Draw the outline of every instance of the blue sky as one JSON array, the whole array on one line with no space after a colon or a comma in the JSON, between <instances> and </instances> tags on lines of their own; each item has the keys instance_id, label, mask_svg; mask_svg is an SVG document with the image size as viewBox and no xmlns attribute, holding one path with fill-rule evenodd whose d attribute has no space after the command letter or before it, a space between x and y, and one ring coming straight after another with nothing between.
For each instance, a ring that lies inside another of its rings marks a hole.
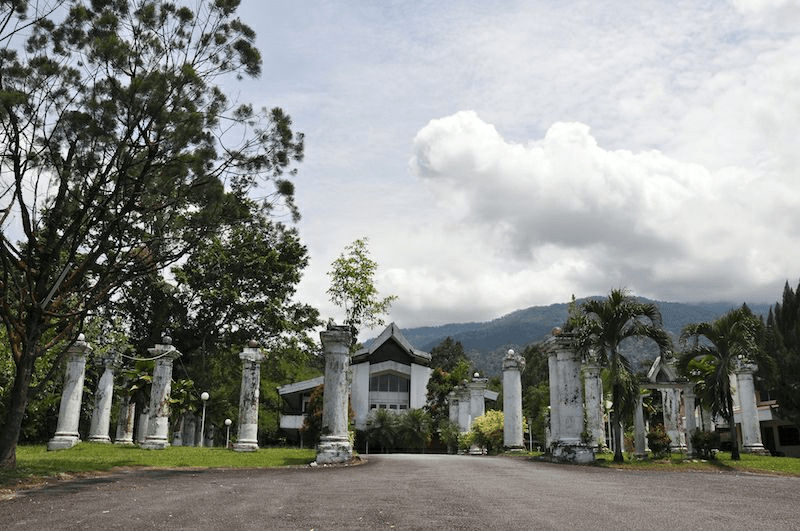
<instances>
[{"instance_id":1,"label":"blue sky","mask_svg":"<svg viewBox=\"0 0 800 531\"><path fill-rule=\"evenodd\" d=\"M264 59L262 78L229 87L258 106L283 106L306 137L306 158L295 181L302 217L298 227L312 257L297 298L320 307L324 317L342 318L326 297L330 262L355 238L368 237L373 258L379 263L378 286L382 293L398 295L390 319L405 327L491 319L522 307L554 303L628 286L637 295L672 301L776 302L786 279L794 285L800 275L800 188L795 181L800 162L797 135L800 117L800 3L796 0L664 1L407 1L299 2L244 0L239 13L256 31Z\"/></svg>"}]
</instances>

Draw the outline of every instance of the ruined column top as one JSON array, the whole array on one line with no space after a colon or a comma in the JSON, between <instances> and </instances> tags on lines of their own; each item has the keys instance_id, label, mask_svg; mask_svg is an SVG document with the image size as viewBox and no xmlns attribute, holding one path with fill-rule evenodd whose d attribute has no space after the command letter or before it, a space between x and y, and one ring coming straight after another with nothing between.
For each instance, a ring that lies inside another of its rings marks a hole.
<instances>
[{"instance_id":1,"label":"ruined column top","mask_svg":"<svg viewBox=\"0 0 800 531\"><path fill-rule=\"evenodd\" d=\"M261 350L256 341L250 341L247 346L239 354L240 359L244 361L260 362L264 361L266 356Z\"/></svg>"},{"instance_id":2,"label":"ruined column top","mask_svg":"<svg viewBox=\"0 0 800 531\"><path fill-rule=\"evenodd\" d=\"M182 355L172 344L172 339L169 335L162 336L162 343L157 343L154 347L148 348L148 352L155 357L165 357L174 360Z\"/></svg>"},{"instance_id":3,"label":"ruined column top","mask_svg":"<svg viewBox=\"0 0 800 531\"><path fill-rule=\"evenodd\" d=\"M502 368L503 371L510 370L519 370L520 372L524 370L526 363L524 358L520 355L515 353L514 349L509 349L506 355L503 359Z\"/></svg>"},{"instance_id":4,"label":"ruined column top","mask_svg":"<svg viewBox=\"0 0 800 531\"><path fill-rule=\"evenodd\" d=\"M320 332L320 336L323 346L327 350L334 349L343 347L349 351L350 341L352 336L350 327L343 325L329 325L327 329Z\"/></svg>"},{"instance_id":5,"label":"ruined column top","mask_svg":"<svg viewBox=\"0 0 800 531\"><path fill-rule=\"evenodd\" d=\"M68 354L75 355L86 354L92 351L92 347L85 341L85 337L83 333L80 333L72 345L68 350Z\"/></svg>"}]
</instances>

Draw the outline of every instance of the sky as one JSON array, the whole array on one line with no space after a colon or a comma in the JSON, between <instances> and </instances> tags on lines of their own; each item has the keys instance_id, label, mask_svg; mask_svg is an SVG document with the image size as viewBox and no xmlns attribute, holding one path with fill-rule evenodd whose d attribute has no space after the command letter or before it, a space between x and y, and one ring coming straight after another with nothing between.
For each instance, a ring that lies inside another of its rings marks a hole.
<instances>
[{"instance_id":1,"label":"sky","mask_svg":"<svg viewBox=\"0 0 800 531\"><path fill-rule=\"evenodd\" d=\"M557 303L627 287L633 294L663 301L777 302L787 281L794 287L800 277L800 148L800 0L475 1L461 0L314 2L243 0L239 14L255 30L264 61L262 77L230 86L232 92L258 106L282 106L305 137L306 155L294 180L301 217L297 227L311 257L296 297L319 308L323 318L343 319L343 313L328 301L330 263L355 239L367 236L372 257L379 265L375 280L380 294L398 296L387 319L404 328L489 320L522 308Z\"/></svg>"}]
</instances>

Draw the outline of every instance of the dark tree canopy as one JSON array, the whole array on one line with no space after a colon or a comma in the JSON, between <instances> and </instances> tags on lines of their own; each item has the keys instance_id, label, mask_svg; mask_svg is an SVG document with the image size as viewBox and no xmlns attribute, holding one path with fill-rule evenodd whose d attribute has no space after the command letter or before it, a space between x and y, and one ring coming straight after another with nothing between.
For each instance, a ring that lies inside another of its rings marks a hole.
<instances>
[{"instance_id":1,"label":"dark tree canopy","mask_svg":"<svg viewBox=\"0 0 800 531\"><path fill-rule=\"evenodd\" d=\"M774 373L774 380L771 386L773 398L777 400L780 416L800 426L800 284L794 291L787 282L784 288L782 300L771 308L766 322L766 352L772 358L777 369Z\"/></svg>"},{"instance_id":2,"label":"dark tree canopy","mask_svg":"<svg viewBox=\"0 0 800 531\"><path fill-rule=\"evenodd\" d=\"M4 229L0 247L0 318L6 329L15 366L14 387L0 433L0 466L14 467L16 442L24 412L35 359L74 340L86 317L128 281L155 272L180 259L228 218L240 216L246 196L258 190L265 209L285 208L296 217L292 183L285 177L303 154L303 138L292 131L290 118L280 109L257 111L250 105L230 102L220 85L237 77L259 75L261 60L253 31L236 17L237 0L194 1L190 6L150 0L69 1L42 8L46 3L2 2L11 9L0 15L0 220Z\"/></svg>"}]
</instances>

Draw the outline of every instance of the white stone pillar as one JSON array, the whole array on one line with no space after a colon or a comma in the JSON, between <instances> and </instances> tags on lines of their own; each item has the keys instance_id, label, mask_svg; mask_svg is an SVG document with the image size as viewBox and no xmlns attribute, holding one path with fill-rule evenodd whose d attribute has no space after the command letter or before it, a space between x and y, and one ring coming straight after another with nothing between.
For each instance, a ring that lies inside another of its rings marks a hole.
<instances>
[{"instance_id":1,"label":"white stone pillar","mask_svg":"<svg viewBox=\"0 0 800 531\"><path fill-rule=\"evenodd\" d=\"M147 436L141 447L147 449L163 449L169 446L169 402L171 387L173 362L182 354L172 346L170 337L166 336L162 340L164 344L156 344L154 348L149 348L148 351L153 357L157 357L152 380L149 413L149 420L147 430Z\"/></svg>"},{"instance_id":2,"label":"white stone pillar","mask_svg":"<svg viewBox=\"0 0 800 531\"><path fill-rule=\"evenodd\" d=\"M603 406L603 392L602 381L600 376L601 368L592 354L584 367L585 408L587 425L586 428L591 438L589 445L594 448L599 448L605 445L605 436Z\"/></svg>"},{"instance_id":3,"label":"white stone pillar","mask_svg":"<svg viewBox=\"0 0 800 531\"><path fill-rule=\"evenodd\" d=\"M120 364L120 357L113 353L109 355L97 360L96 363L104 368L95 393L95 403L90 426L90 432L88 440L92 442L110 443L111 441L109 434L112 402L113 404L114 374L115 370Z\"/></svg>"},{"instance_id":4,"label":"white stone pillar","mask_svg":"<svg viewBox=\"0 0 800 531\"><path fill-rule=\"evenodd\" d=\"M469 384L469 399L471 423L477 418L485 414L485 391L487 387L488 379L486 378L480 378L476 376Z\"/></svg>"},{"instance_id":5,"label":"white stone pillar","mask_svg":"<svg viewBox=\"0 0 800 531\"><path fill-rule=\"evenodd\" d=\"M124 445L132 445L135 420L136 404L129 395L125 394L120 399L119 417L117 425L115 444Z\"/></svg>"},{"instance_id":6,"label":"white stone pillar","mask_svg":"<svg viewBox=\"0 0 800 531\"><path fill-rule=\"evenodd\" d=\"M80 442L80 437L78 431L85 373L85 367L87 356L92 349L85 341L85 336L81 333L67 352L66 369L56 433L47 446L48 450L59 450L69 448Z\"/></svg>"},{"instance_id":7,"label":"white stone pillar","mask_svg":"<svg viewBox=\"0 0 800 531\"><path fill-rule=\"evenodd\" d=\"M687 455L692 457L696 454L691 439L695 431L696 427L695 408L696 410L696 397L693 384L685 386L683 394L685 418L684 427L685 425L685 436Z\"/></svg>"},{"instance_id":8,"label":"white stone pillar","mask_svg":"<svg viewBox=\"0 0 800 531\"><path fill-rule=\"evenodd\" d=\"M644 419L643 404L644 394L643 396L640 392L637 397L634 412L634 436L635 456L639 458L643 458L647 455L646 450L646 428Z\"/></svg>"},{"instance_id":9,"label":"white stone pillar","mask_svg":"<svg viewBox=\"0 0 800 531\"><path fill-rule=\"evenodd\" d=\"M503 375L503 399L504 421L504 447L511 449L524 449L522 406L522 396L521 373L525 367L525 361L523 357L516 354L513 350L509 350L503 361L502 367Z\"/></svg>"},{"instance_id":10,"label":"white stone pillar","mask_svg":"<svg viewBox=\"0 0 800 531\"><path fill-rule=\"evenodd\" d=\"M740 408L742 437L742 446L741 451L745 453L769 454L762 443L753 375L758 368L755 364L744 362L738 362L735 369L738 396ZM731 430L731 434L735 434L735 430Z\"/></svg>"},{"instance_id":11,"label":"white stone pillar","mask_svg":"<svg viewBox=\"0 0 800 531\"><path fill-rule=\"evenodd\" d=\"M685 443L682 436L680 408L680 389L668 388L661 390L662 400L662 406L665 430L671 441L670 445L671 449L680 451L685 449Z\"/></svg>"},{"instance_id":12,"label":"white stone pillar","mask_svg":"<svg viewBox=\"0 0 800 531\"><path fill-rule=\"evenodd\" d=\"M458 405L458 423L460 427L460 431L463 433L469 432L471 429L472 418L471 413L471 405L470 394L468 386L468 382L464 380L461 385L456 389L456 393Z\"/></svg>"},{"instance_id":13,"label":"white stone pillar","mask_svg":"<svg viewBox=\"0 0 800 531\"><path fill-rule=\"evenodd\" d=\"M448 410L449 420L457 425L459 422L459 401L454 391L451 391L448 395Z\"/></svg>"},{"instance_id":14,"label":"white stone pillar","mask_svg":"<svg viewBox=\"0 0 800 531\"><path fill-rule=\"evenodd\" d=\"M242 380L240 394L238 429L238 441L233 445L234 451L254 451L258 449L257 431L258 427L258 416L260 381L260 366L265 357L259 347L257 342L251 340L248 345L239 355L243 363L242 372Z\"/></svg>"},{"instance_id":15,"label":"white stone pillar","mask_svg":"<svg viewBox=\"0 0 800 531\"><path fill-rule=\"evenodd\" d=\"M557 350L551 348L548 353L549 387L550 400L548 429L549 435L549 440L548 447L550 447L550 443L557 441L560 433L559 426L560 419L558 406L559 404L559 384Z\"/></svg>"},{"instance_id":16,"label":"white stone pillar","mask_svg":"<svg viewBox=\"0 0 800 531\"><path fill-rule=\"evenodd\" d=\"M350 355L349 349L351 337L350 328L346 326L329 326L327 330L320 333L326 363L324 381L322 433L317 453L317 463L321 464L340 463L349 461L352 457L352 446L349 439L348 428L348 380L347 375L349 367Z\"/></svg>"}]
</instances>

